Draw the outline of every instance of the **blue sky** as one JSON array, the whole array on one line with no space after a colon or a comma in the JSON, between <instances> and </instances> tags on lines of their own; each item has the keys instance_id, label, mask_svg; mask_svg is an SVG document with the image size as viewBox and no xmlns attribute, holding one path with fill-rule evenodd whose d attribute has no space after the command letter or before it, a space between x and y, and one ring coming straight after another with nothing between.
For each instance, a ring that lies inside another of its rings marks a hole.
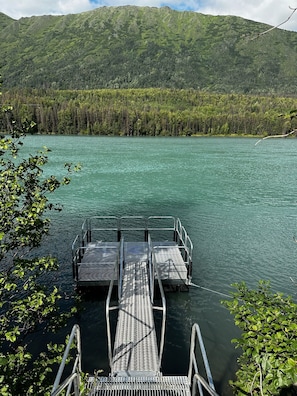
<instances>
[{"instance_id":1,"label":"blue sky","mask_svg":"<svg viewBox=\"0 0 297 396\"><path fill-rule=\"evenodd\" d=\"M118 6L127 5L148 6L155 7L168 6L176 10L189 10L206 14L217 15L234 15L275 26L280 24L286 20L292 12L291 8L297 7L297 0L170 0L167 2L163 0L0 0L0 11L16 19L36 15L46 15L50 14L55 15L84 12L102 6ZM297 12L280 28L297 31Z\"/></svg>"}]
</instances>

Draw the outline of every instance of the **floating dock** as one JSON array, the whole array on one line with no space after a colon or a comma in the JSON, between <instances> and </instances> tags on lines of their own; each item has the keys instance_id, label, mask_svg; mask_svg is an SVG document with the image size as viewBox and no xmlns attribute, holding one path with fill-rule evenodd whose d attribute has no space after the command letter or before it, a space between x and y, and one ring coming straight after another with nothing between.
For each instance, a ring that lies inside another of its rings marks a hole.
<instances>
[{"instance_id":1,"label":"floating dock","mask_svg":"<svg viewBox=\"0 0 297 396\"><path fill-rule=\"evenodd\" d=\"M78 287L109 285L106 302L106 318L108 353L110 372L109 377L97 376L90 376L86 385L87 389L85 394L89 396L190 396L207 394L217 396L209 366L200 330L197 324L193 325L191 339L189 368L188 375L180 376L167 376L162 373L161 366L165 337L166 313L166 303L164 285L170 289L187 290L191 282L192 270L192 243L180 220L169 216L163 217L152 216L147 218L126 216L121 218L96 216L83 222L81 237L77 236L72 244L72 253L73 275ZM77 324L72 331L51 395L57 396L67 388L67 394L80 395L81 360L80 332ZM64 367L74 341L77 345L77 352L71 375L61 382ZM207 380L199 373L196 352L196 343L198 339L204 371ZM110 316L113 311L117 312L116 328L112 329ZM161 315L160 325L156 327L155 315ZM112 301L113 291L117 287L117 301Z\"/></svg>"},{"instance_id":2,"label":"floating dock","mask_svg":"<svg viewBox=\"0 0 297 396\"><path fill-rule=\"evenodd\" d=\"M83 223L81 235L76 236L72 246L73 274L78 287L91 286L108 286L113 278L114 267L122 260L126 262L144 261L149 262L154 255L155 265L159 270L163 286L181 289L187 289L192 277L192 257L193 245L185 229L179 219L169 216L152 216L147 218L139 216L124 216L119 218L112 216L97 216L88 219Z\"/></svg>"}]
</instances>

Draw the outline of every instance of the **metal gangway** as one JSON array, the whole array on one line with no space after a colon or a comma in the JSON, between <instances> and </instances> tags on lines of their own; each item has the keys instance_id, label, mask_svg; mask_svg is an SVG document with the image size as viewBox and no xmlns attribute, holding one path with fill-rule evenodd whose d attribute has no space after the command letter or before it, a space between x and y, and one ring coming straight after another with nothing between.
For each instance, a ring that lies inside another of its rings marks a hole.
<instances>
[{"instance_id":1,"label":"metal gangway","mask_svg":"<svg viewBox=\"0 0 297 396\"><path fill-rule=\"evenodd\" d=\"M173 396L189 396L198 394L202 396L206 393L213 396L217 395L199 327L196 323L192 329L189 370L188 375L178 376L167 376L162 373L161 366L165 335L166 315L166 301L162 281L160 261L160 249L167 249L167 245L153 243L150 233L146 233L145 241L135 245L135 242L126 242L121 231L117 257L115 262L106 300L106 315L108 354L110 369L109 377L99 376L90 376L85 384L85 394L92 396L102 395L109 396L136 396L140 395L151 396L162 395ZM80 396L81 380L81 352L79 326L73 328L51 395L56 396L66 389L66 395ZM71 374L62 381L62 376L71 344L75 341L77 350ZM204 371L203 377L198 369L196 345L198 339L200 348ZM110 314L117 311L116 331L112 330ZM112 301L113 292L117 286L117 301ZM160 325L156 326L155 315L161 315Z\"/></svg>"},{"instance_id":2,"label":"metal gangway","mask_svg":"<svg viewBox=\"0 0 297 396\"><path fill-rule=\"evenodd\" d=\"M158 268L155 267L155 258L151 244L150 236L148 238L148 245L143 245L131 254L129 245L124 244L124 239L121 240L121 255L119 270L119 276L116 275L117 270L115 270L114 278L110 284L109 290L106 302L106 316L109 360L112 376L155 376L160 374L161 362L164 344L165 327L166 317L166 301ZM115 309L118 310L118 317L113 350L112 354L112 345L109 313ZM154 311L160 311L162 314L162 319L161 332L159 337L160 341L160 345L158 349L156 330L154 316ZM115 280L119 278L118 287L118 303L111 307L111 298ZM161 299L161 306L154 303L155 288L155 277L157 278L157 282Z\"/></svg>"}]
</instances>

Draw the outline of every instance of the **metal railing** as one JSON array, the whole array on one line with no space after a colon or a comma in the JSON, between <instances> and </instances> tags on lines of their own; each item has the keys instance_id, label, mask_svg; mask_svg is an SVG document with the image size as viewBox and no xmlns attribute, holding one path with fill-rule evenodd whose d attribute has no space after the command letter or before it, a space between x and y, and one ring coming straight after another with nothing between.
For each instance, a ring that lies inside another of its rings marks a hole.
<instances>
[{"instance_id":1,"label":"metal railing","mask_svg":"<svg viewBox=\"0 0 297 396\"><path fill-rule=\"evenodd\" d=\"M191 281L192 273L192 260L193 246L192 242L185 229L182 225L180 220L179 217L176 221L176 241L178 245L183 247L183 250L181 250L183 258L187 266L188 274L189 281Z\"/></svg>"},{"instance_id":2,"label":"metal railing","mask_svg":"<svg viewBox=\"0 0 297 396\"><path fill-rule=\"evenodd\" d=\"M112 345L110 319L110 311L119 309L119 304L111 306L111 301L112 293L115 281L118 279L118 303L122 292L123 271L124 269L124 238L122 238L120 244L120 250L119 259L116 266L115 265L113 276L110 283L107 296L105 308L106 323L107 329L107 334L108 354L109 364L112 368Z\"/></svg>"},{"instance_id":3,"label":"metal railing","mask_svg":"<svg viewBox=\"0 0 297 396\"><path fill-rule=\"evenodd\" d=\"M51 396L58 396L66 389L65 396L69 396L70 394L76 396L80 396L80 387L81 365L81 349L80 330L77 324L73 326L69 339L69 340L65 349L61 363L59 367L57 375L51 392ZM60 384L61 380L66 364L66 362L70 354L71 348L74 341L76 341L76 356L73 365L71 374Z\"/></svg>"},{"instance_id":4,"label":"metal railing","mask_svg":"<svg viewBox=\"0 0 297 396\"><path fill-rule=\"evenodd\" d=\"M78 265L81 261L82 258L81 254L82 252L80 248L81 248L82 244L79 235L77 235L74 240L72 244L72 263L73 277L76 282L78 279Z\"/></svg>"},{"instance_id":5,"label":"metal railing","mask_svg":"<svg viewBox=\"0 0 297 396\"><path fill-rule=\"evenodd\" d=\"M199 325L195 323L192 327L191 337L190 354L190 358L188 376L189 384L192 380L192 396L196 395L196 392L198 388L200 396L204 396L203 388L207 391L209 395L214 396L219 396L216 392L209 364L200 329ZM207 382L204 378L199 372L197 359L195 351L196 349L196 340L198 340L201 354L207 378ZM193 367L194 369L194 376L193 373Z\"/></svg>"},{"instance_id":6,"label":"metal railing","mask_svg":"<svg viewBox=\"0 0 297 396\"><path fill-rule=\"evenodd\" d=\"M159 352L159 368L160 370L163 353L165 340L166 318L166 300L161 278L158 266L157 267L156 262L155 253L152 247L152 243L150 235L148 235L149 253L149 284L151 301L153 308L153 310L158 311L158 310L162 312L162 319L160 339ZM161 299L161 306L154 305L154 297L155 281L155 277L157 277L157 283L159 288Z\"/></svg>"},{"instance_id":7,"label":"metal railing","mask_svg":"<svg viewBox=\"0 0 297 396\"><path fill-rule=\"evenodd\" d=\"M173 240L177 241L179 240L186 244L188 236L184 228L181 224L180 219L172 216L151 216L147 217L141 216L123 216L119 217L113 216L94 216L85 220L82 225L81 233L81 237L83 245L94 240L93 232L99 235L103 237L106 231L115 232L117 241L119 242L122 236L122 232L127 231L142 231L144 236L144 240L147 241L147 234L156 231L171 231L173 234Z\"/></svg>"},{"instance_id":8,"label":"metal railing","mask_svg":"<svg viewBox=\"0 0 297 396\"><path fill-rule=\"evenodd\" d=\"M120 238L118 237L119 225L119 218L115 216L92 216L83 222L81 231L82 235L82 243L84 247L88 243L94 241L98 237L103 237L106 232L114 233L115 235L114 240L119 242Z\"/></svg>"}]
</instances>

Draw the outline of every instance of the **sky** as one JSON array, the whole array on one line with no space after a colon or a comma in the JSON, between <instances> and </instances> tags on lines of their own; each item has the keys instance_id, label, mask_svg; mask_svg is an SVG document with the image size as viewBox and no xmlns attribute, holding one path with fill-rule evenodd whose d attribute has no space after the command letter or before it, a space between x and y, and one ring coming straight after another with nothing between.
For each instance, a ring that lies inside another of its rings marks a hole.
<instances>
[{"instance_id":1,"label":"sky","mask_svg":"<svg viewBox=\"0 0 297 396\"><path fill-rule=\"evenodd\" d=\"M278 26L283 29L297 31L297 11L292 15L292 8L297 7L297 0L168 0L168 2L161 0L0 0L0 12L1 12L15 19L37 15L62 15L73 13L79 13L91 10L101 6L116 6L131 5L155 7L167 6L173 9L183 11L193 11L205 14L218 15L233 15L260 22L266 23L273 26ZM285 24L281 24L288 19L289 19Z\"/></svg>"}]
</instances>

